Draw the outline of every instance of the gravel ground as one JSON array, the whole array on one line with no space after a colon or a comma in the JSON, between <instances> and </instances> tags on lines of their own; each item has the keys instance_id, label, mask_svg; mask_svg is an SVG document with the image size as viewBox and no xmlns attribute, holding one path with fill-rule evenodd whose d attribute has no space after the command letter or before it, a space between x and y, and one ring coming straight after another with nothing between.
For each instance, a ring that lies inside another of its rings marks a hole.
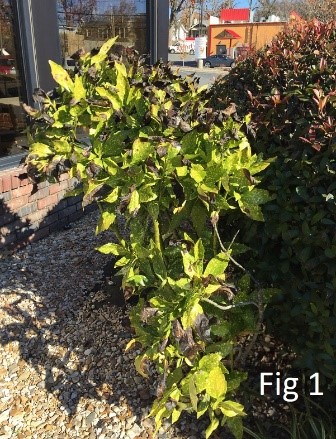
<instances>
[{"instance_id":1,"label":"gravel ground","mask_svg":"<svg viewBox=\"0 0 336 439\"><path fill-rule=\"evenodd\" d=\"M30 438L92 438L139 439L152 438L153 421L145 418L154 399L154 382L149 383L136 373L133 364L137 351L124 352L125 345L132 338L125 311L110 304L103 291L91 292L100 276L107 257L97 252L93 248L113 238L106 233L95 237L94 230L97 219L97 211L72 224L70 229L56 233L17 252L8 252L0 257L0 439L15 438L23 439ZM177 425L168 429L168 424L160 430L159 438L196 439L204 437L205 424L185 415Z\"/></svg>"},{"instance_id":2,"label":"gravel ground","mask_svg":"<svg viewBox=\"0 0 336 439\"><path fill-rule=\"evenodd\" d=\"M126 309L114 306L109 295L104 291L99 283L104 277L104 267L108 261L107 257L96 251L95 247L112 240L114 236L107 232L94 236L98 213L94 211L64 230L15 252L9 251L0 254L0 439L18 438L59 439L76 438L105 439L153 439L154 425L153 420L146 418L155 397L155 374L149 382L139 376L134 367L134 358L140 351L134 350L125 353L125 347L132 336ZM294 359L293 354L283 345L267 335L262 335L246 365L250 373L246 386L257 391L261 371L287 371ZM257 398L247 403L246 409L249 414L245 424L252 425L254 418L264 424L272 420L286 424L289 406L280 398L269 395L265 398ZM159 430L158 439L202 439L208 423L207 419L196 420L193 416L183 415L178 423L172 427L168 422ZM228 439L233 437L223 429L214 434L214 439Z\"/></svg>"}]
</instances>

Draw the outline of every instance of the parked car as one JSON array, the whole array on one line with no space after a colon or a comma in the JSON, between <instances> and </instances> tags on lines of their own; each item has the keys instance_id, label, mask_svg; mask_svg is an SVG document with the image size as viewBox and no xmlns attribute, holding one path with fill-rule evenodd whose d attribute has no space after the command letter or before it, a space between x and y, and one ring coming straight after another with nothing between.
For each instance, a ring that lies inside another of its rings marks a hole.
<instances>
[{"instance_id":1,"label":"parked car","mask_svg":"<svg viewBox=\"0 0 336 439\"><path fill-rule=\"evenodd\" d=\"M69 57L66 57L63 64L63 68L66 69L70 70L74 70L76 66L76 64L75 60Z\"/></svg>"},{"instance_id":2,"label":"parked car","mask_svg":"<svg viewBox=\"0 0 336 439\"><path fill-rule=\"evenodd\" d=\"M9 56L0 56L0 74L9 75L16 75L15 60Z\"/></svg>"},{"instance_id":3,"label":"parked car","mask_svg":"<svg viewBox=\"0 0 336 439\"><path fill-rule=\"evenodd\" d=\"M216 67L234 67L235 65L235 60L232 58L224 54L220 54L216 55L213 55L209 56L203 60L203 63L204 67L209 67L207 68Z\"/></svg>"},{"instance_id":4,"label":"parked car","mask_svg":"<svg viewBox=\"0 0 336 439\"><path fill-rule=\"evenodd\" d=\"M173 54L176 53L187 53L191 55L195 55L195 43L194 39L190 40L187 40L175 43L168 48L169 53Z\"/></svg>"}]
</instances>

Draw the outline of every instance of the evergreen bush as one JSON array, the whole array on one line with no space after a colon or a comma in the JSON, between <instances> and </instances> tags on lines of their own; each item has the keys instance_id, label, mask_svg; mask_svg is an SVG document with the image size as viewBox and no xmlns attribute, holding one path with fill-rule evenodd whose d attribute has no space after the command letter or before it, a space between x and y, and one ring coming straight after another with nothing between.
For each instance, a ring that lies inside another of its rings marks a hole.
<instances>
[{"instance_id":1,"label":"evergreen bush","mask_svg":"<svg viewBox=\"0 0 336 439\"><path fill-rule=\"evenodd\" d=\"M299 354L299 366L318 372L325 378L325 385L334 386L336 382L336 192L336 22L322 23L315 20L311 22L302 21L288 27L274 39L270 45L255 53L241 63L226 77L216 82L209 92L211 105L216 108L223 108L234 103L241 118L251 114L251 123L245 126L246 133L254 152L261 153L271 164L263 174L262 186L269 191L273 200L264 207L265 223L254 223L232 217L225 223L241 229L240 240L255 250L253 261L263 279L274 284L282 290L268 310L268 322Z\"/></svg>"}]
</instances>

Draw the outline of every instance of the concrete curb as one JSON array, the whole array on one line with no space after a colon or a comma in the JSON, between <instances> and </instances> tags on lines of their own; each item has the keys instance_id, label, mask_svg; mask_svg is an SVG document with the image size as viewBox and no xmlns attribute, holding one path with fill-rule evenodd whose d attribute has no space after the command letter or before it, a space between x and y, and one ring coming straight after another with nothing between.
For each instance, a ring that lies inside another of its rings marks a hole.
<instances>
[{"instance_id":1,"label":"concrete curb","mask_svg":"<svg viewBox=\"0 0 336 439\"><path fill-rule=\"evenodd\" d=\"M172 68L181 72L188 72L203 73L212 74L210 73L226 75L230 72L231 69L226 67L222 68L203 68L201 69L197 67L182 66L176 65L172 65Z\"/></svg>"}]
</instances>

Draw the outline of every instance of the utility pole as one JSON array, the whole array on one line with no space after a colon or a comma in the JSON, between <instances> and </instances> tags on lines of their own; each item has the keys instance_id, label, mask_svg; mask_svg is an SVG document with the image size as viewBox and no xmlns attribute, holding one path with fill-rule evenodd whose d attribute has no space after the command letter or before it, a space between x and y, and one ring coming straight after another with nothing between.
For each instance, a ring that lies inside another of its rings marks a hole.
<instances>
[{"instance_id":1,"label":"utility pole","mask_svg":"<svg viewBox=\"0 0 336 439\"><path fill-rule=\"evenodd\" d=\"M204 0L200 0L200 29L199 36L203 36L203 10Z\"/></svg>"},{"instance_id":2,"label":"utility pole","mask_svg":"<svg viewBox=\"0 0 336 439\"><path fill-rule=\"evenodd\" d=\"M2 17L0 17L0 55L2 55L3 47L2 29Z\"/></svg>"}]
</instances>

